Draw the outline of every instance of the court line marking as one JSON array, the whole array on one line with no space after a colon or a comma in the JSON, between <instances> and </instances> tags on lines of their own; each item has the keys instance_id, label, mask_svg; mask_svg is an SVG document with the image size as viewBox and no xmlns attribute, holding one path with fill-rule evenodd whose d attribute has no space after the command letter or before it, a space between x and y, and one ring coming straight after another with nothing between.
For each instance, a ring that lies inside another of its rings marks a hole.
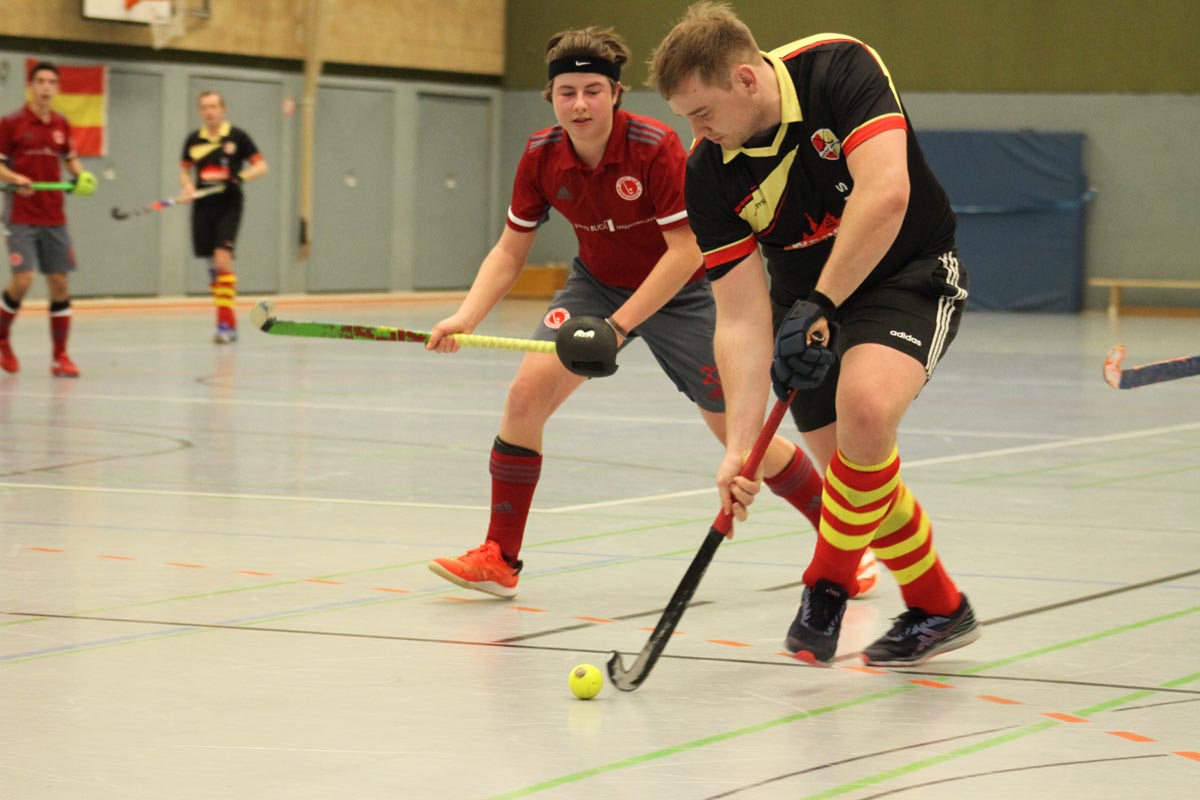
<instances>
[{"instance_id":1,"label":"court line marking","mask_svg":"<svg viewBox=\"0 0 1200 800\"><path fill-rule=\"evenodd\" d=\"M0 482L0 488L123 494L174 497L250 500L273 502L319 503L384 507L482 511L490 510L488 506L391 501L334 497L324 497L144 489L91 486L74 486L12 482ZM1114 442L1200 429L1200 423L1186 423L1180 425L1143 429L1099 436L1081 437L1059 441L913 460L903 463L906 470L940 465ZM714 492L712 487L547 508L532 508L531 513L558 514L702 495Z\"/></svg>"}]
</instances>

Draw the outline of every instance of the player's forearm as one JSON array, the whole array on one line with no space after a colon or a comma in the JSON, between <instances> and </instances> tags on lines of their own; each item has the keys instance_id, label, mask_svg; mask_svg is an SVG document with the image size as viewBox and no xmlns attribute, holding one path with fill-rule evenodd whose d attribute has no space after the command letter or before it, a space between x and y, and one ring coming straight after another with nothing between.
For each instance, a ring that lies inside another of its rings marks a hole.
<instances>
[{"instance_id":1,"label":"player's forearm","mask_svg":"<svg viewBox=\"0 0 1200 800\"><path fill-rule=\"evenodd\" d=\"M78 157L66 159L65 163L69 172L72 176L77 177L85 170L81 161Z\"/></svg>"},{"instance_id":2,"label":"player's forearm","mask_svg":"<svg viewBox=\"0 0 1200 800\"><path fill-rule=\"evenodd\" d=\"M760 259L755 255L712 285L717 305L717 322L714 346L726 407L726 446L728 451L742 453L752 446L761 426L769 392L770 365L773 349L770 301Z\"/></svg>"},{"instance_id":3,"label":"player's forearm","mask_svg":"<svg viewBox=\"0 0 1200 800\"><path fill-rule=\"evenodd\" d=\"M269 171L269 167L265 159L260 159L249 167L240 173L240 177L243 182L248 182L266 175Z\"/></svg>"},{"instance_id":4,"label":"player's forearm","mask_svg":"<svg viewBox=\"0 0 1200 800\"><path fill-rule=\"evenodd\" d=\"M511 289L516 282L525 263L524 259L497 244L484 259L468 293L460 308L460 312L467 316L471 329L475 328Z\"/></svg>"},{"instance_id":5,"label":"player's forearm","mask_svg":"<svg viewBox=\"0 0 1200 800\"><path fill-rule=\"evenodd\" d=\"M181 188L185 190L194 190L195 187L189 170L183 169L179 175Z\"/></svg>"},{"instance_id":6,"label":"player's forearm","mask_svg":"<svg viewBox=\"0 0 1200 800\"><path fill-rule=\"evenodd\" d=\"M640 286L619 309L612 314L612 319L626 331L631 331L659 310L678 293L700 266L702 261L702 254L693 244L691 248L685 247L669 248Z\"/></svg>"},{"instance_id":7,"label":"player's forearm","mask_svg":"<svg viewBox=\"0 0 1200 800\"><path fill-rule=\"evenodd\" d=\"M7 184L16 184L23 176L9 169L6 163L0 160L0 182Z\"/></svg>"}]
</instances>

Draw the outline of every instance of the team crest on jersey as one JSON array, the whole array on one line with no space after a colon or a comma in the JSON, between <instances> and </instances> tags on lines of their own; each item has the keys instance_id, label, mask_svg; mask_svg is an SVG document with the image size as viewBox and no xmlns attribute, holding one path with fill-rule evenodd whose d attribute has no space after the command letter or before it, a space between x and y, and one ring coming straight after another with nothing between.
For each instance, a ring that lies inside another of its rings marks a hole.
<instances>
[{"instance_id":1,"label":"team crest on jersey","mask_svg":"<svg viewBox=\"0 0 1200 800\"><path fill-rule=\"evenodd\" d=\"M231 155L235 154L237 149L236 143L232 141L226 141L222 147L223 150L226 154Z\"/></svg>"},{"instance_id":2,"label":"team crest on jersey","mask_svg":"<svg viewBox=\"0 0 1200 800\"><path fill-rule=\"evenodd\" d=\"M18 268L23 264L24 260L22 254L18 252L12 252L10 255L10 266L13 268Z\"/></svg>"},{"instance_id":3,"label":"team crest on jersey","mask_svg":"<svg viewBox=\"0 0 1200 800\"><path fill-rule=\"evenodd\" d=\"M627 175L619 178L616 183L616 189L619 196L626 200L631 201L638 199L643 194L643 187L641 182L636 177Z\"/></svg>"},{"instance_id":4,"label":"team crest on jersey","mask_svg":"<svg viewBox=\"0 0 1200 800\"><path fill-rule=\"evenodd\" d=\"M547 312L542 323L547 327L554 330L559 329L571 317L570 313L565 307L554 308Z\"/></svg>"},{"instance_id":5,"label":"team crest on jersey","mask_svg":"<svg viewBox=\"0 0 1200 800\"><path fill-rule=\"evenodd\" d=\"M811 142L821 158L828 160L836 160L840 158L841 154L841 143L833 132L827 128L822 128L814 133L811 138Z\"/></svg>"}]
</instances>

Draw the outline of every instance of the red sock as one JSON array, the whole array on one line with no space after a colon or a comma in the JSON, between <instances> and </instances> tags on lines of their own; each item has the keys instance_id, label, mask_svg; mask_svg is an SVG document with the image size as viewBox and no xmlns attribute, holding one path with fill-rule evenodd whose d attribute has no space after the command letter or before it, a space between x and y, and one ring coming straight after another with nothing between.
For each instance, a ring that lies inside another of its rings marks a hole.
<instances>
[{"instance_id":1,"label":"red sock","mask_svg":"<svg viewBox=\"0 0 1200 800\"><path fill-rule=\"evenodd\" d=\"M892 509L881 525L871 546L877 557L887 566L899 584L906 606L920 609L930 614L949 615L957 609L961 602L961 595L945 570L933 547L931 526L926 515L902 482Z\"/></svg>"},{"instance_id":2,"label":"red sock","mask_svg":"<svg viewBox=\"0 0 1200 800\"><path fill-rule=\"evenodd\" d=\"M67 348L67 342L69 335L72 315L70 299L52 302L49 308L50 316L50 326L53 345L53 357L57 358L65 353Z\"/></svg>"},{"instance_id":3,"label":"red sock","mask_svg":"<svg viewBox=\"0 0 1200 800\"><path fill-rule=\"evenodd\" d=\"M821 514L821 501L823 481L807 454L797 445L793 457L786 467L774 477L766 478L764 482L773 493L786 500L803 514L810 522L814 528L818 528Z\"/></svg>"},{"instance_id":4,"label":"red sock","mask_svg":"<svg viewBox=\"0 0 1200 800\"><path fill-rule=\"evenodd\" d=\"M852 597L858 590L857 569L863 553L892 507L899 484L899 458L895 449L887 460L877 465L861 466L848 462L838 450L835 454L826 473L822 503L822 514L818 530L819 534L813 558L804 575L804 583L812 588L821 579L827 579L847 590Z\"/></svg>"},{"instance_id":5,"label":"red sock","mask_svg":"<svg viewBox=\"0 0 1200 800\"><path fill-rule=\"evenodd\" d=\"M542 456L533 451L507 444L497 438L491 453L489 471L492 477L492 505L487 539L497 542L505 558L511 562L516 560L520 552L525 527L532 500L540 474Z\"/></svg>"},{"instance_id":6,"label":"red sock","mask_svg":"<svg viewBox=\"0 0 1200 800\"><path fill-rule=\"evenodd\" d=\"M8 339L11 326L14 321L20 305L20 301L14 301L6 291L0 294L0 341Z\"/></svg>"}]
</instances>

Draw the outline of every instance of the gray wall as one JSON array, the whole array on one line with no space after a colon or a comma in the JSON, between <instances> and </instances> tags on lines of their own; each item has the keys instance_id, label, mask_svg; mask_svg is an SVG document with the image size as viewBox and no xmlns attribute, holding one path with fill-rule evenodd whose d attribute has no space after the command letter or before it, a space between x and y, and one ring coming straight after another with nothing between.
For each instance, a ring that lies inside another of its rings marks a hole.
<instances>
[{"instance_id":1,"label":"gray wall","mask_svg":"<svg viewBox=\"0 0 1200 800\"><path fill-rule=\"evenodd\" d=\"M370 89L387 95L382 107L390 109L390 164L379 165L387 185L389 217L372 232L381 239L365 250L352 240L364 234L349 230L342 238L336 222L353 217L354 211L329 204L353 203L365 193L326 193L317 201L326 218L315 217L311 233L315 245L309 262L298 261L298 210L296 206L300 115L283 118L276 99L269 102L276 108L230 109L230 121L274 115L270 125L244 124L272 166L268 177L247 187L248 211L239 240L239 253L262 252L259 265L241 264L242 271L269 270L269 275L250 275L244 290L293 293L357 289L360 285L403 292L413 288L419 240L428 236L455 236L452 219L436 232L417 225L418 99L423 93L484 99L492 107L484 139L493 153L499 148L500 89L428 82L328 77L321 79L321 91ZM206 83L244 82L265 87L262 98L301 97L303 80L299 74L268 70L108 60L113 81L131 74L162 89L146 98L152 106L117 115L110 101L109 126L110 143L152 127L155 149L134 159L113 145L109 152L118 157L87 159L84 165L100 177L100 189L92 198L68 198L68 222L80 267L73 283L76 296L174 296L207 292L204 264L190 257L188 209L179 208L115 223L110 208L148 202L178 193L178 163L184 136L200 124L195 109L195 86ZM498 161L484 152L460 156L480 162L487 178L472 190L485 194L493 223L487 233L489 241L500 233L508 190L500 190ZM24 103L24 52L0 51L0 113L7 114ZM317 141L317 187L344 180L346 165L333 154L354 147L355 137L338 134L335 141ZM356 264L347 263L355 258L384 259L370 270L377 277L365 278ZM40 56L66 65L73 60L50 52ZM31 297L45 298L44 282L37 280ZM128 273L128 280L105 280L105 276ZM136 271L127 268L130 260L139 262ZM123 226L136 226L136 237ZM379 176L363 174L360 181ZM267 224L254 225L255 216Z\"/></svg>"},{"instance_id":2,"label":"gray wall","mask_svg":"<svg viewBox=\"0 0 1200 800\"><path fill-rule=\"evenodd\" d=\"M908 93L903 98L917 131L939 129L1077 131L1088 136L1085 168L1090 182L1099 192L1087 208L1084 264L1087 277L1104 276L1196 279L1200 273L1200 149L1194 134L1200 127L1200 95ZM507 192L526 136L534 130L554 124L551 108L536 90L509 91L504 94L502 180ZM531 257L537 261L566 261L575 253L572 230L553 214L551 223L543 228ZM687 148L691 140L683 120L672 115L664 102L649 91L631 92L622 104L626 109L658 118L674 126ZM1200 307L1200 291L1125 290L1126 303L1165 306ZM1089 289L1084 297L1088 308L1102 308L1107 301L1107 290ZM970 253L963 253L965 263L970 264Z\"/></svg>"}]
</instances>

